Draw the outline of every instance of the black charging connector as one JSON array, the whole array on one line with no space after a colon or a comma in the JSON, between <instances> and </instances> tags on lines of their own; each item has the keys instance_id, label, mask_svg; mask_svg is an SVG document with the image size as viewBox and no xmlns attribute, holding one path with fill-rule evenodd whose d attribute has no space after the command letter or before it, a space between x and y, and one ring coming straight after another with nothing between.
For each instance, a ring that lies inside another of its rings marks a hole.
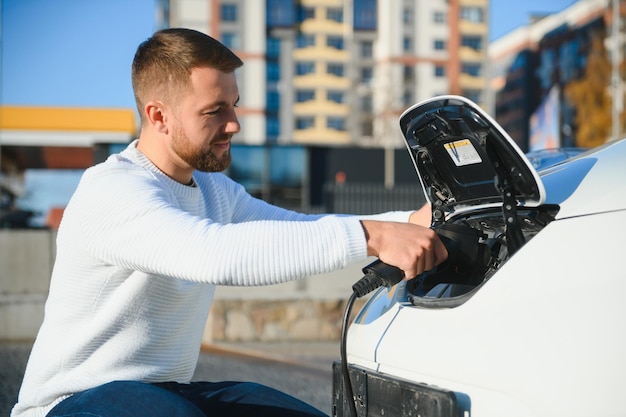
<instances>
[{"instance_id":1,"label":"black charging connector","mask_svg":"<svg viewBox=\"0 0 626 417\"><path fill-rule=\"evenodd\" d=\"M364 296L381 286L392 287L401 281L404 277L404 272L400 269L394 266L385 263L379 260L376 260L362 269L362 271L365 275L357 282L352 287L352 288L359 298Z\"/></svg>"}]
</instances>

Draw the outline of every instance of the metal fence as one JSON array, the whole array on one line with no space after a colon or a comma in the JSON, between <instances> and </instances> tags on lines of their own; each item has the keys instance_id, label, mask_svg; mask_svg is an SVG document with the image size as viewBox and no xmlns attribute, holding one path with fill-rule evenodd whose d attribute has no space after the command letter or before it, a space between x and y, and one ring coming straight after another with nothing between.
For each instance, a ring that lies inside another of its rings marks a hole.
<instances>
[{"instance_id":1,"label":"metal fence","mask_svg":"<svg viewBox=\"0 0 626 417\"><path fill-rule=\"evenodd\" d=\"M414 210L422 206L426 202L423 190L419 184L398 184L389 189L382 184L359 183L347 184L349 183L339 184L331 183L324 186L324 196L326 212L356 214L372 214L397 210Z\"/></svg>"}]
</instances>

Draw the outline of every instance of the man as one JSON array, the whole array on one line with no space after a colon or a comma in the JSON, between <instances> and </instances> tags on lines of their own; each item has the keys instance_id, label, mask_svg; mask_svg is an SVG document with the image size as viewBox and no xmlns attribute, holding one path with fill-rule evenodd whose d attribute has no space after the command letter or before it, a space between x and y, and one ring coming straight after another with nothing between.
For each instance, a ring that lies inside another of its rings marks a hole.
<instances>
[{"instance_id":1,"label":"man","mask_svg":"<svg viewBox=\"0 0 626 417\"><path fill-rule=\"evenodd\" d=\"M189 383L196 366L203 331L216 285L262 285L273 284L335 270L372 255L399 267L410 278L444 261L448 253L428 225L431 217L427 208L411 213L391 213L367 217L306 215L284 210L251 197L243 188L219 172L229 167L231 137L241 130L235 112L239 97L234 70L243 64L229 49L207 35L187 29L171 29L158 32L139 46L133 62L132 81L141 120L141 136L121 153L86 171L65 212L58 234L57 253L44 320L31 355L13 417L90 415L95 416L319 416L323 413L289 396L255 383Z\"/></svg>"}]
</instances>

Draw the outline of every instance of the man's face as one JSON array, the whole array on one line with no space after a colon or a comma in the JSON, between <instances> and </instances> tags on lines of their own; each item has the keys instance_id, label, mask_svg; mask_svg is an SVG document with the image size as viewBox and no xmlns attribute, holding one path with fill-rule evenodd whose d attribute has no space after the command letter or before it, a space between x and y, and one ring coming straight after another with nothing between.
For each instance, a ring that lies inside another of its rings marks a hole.
<instances>
[{"instance_id":1,"label":"man's face","mask_svg":"<svg viewBox=\"0 0 626 417\"><path fill-rule=\"evenodd\" d=\"M172 128L172 136L171 149L184 163L197 170L207 172L217 172L225 170L231 164L230 143L233 135L239 132L240 126L235 113L235 108L239 98L235 75L234 73L224 73L215 69L205 67L193 69L190 77L192 86L190 91L182 97L175 111L175 119Z\"/></svg>"}]
</instances>

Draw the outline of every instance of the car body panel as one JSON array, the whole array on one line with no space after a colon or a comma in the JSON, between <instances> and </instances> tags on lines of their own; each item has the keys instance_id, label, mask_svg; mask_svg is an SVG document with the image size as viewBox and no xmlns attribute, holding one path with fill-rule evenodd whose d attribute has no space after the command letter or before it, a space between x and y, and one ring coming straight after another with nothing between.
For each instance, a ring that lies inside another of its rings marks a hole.
<instances>
[{"instance_id":1,"label":"car body panel","mask_svg":"<svg viewBox=\"0 0 626 417\"><path fill-rule=\"evenodd\" d=\"M543 182L547 190L546 202L557 204L561 207L557 218L576 216L609 211L626 209L626 140L617 140L579 156L568 162L551 167L540 173Z\"/></svg>"},{"instance_id":2,"label":"car body panel","mask_svg":"<svg viewBox=\"0 0 626 417\"><path fill-rule=\"evenodd\" d=\"M616 401L626 383L626 339L622 318L626 316L626 305L623 301L623 293L626 288L626 275L621 261L626 233L626 210L554 221L533 239L533 244L524 246L499 271L462 305L451 309L424 309L400 302L386 312L381 324L370 316L370 324L353 323L347 346L359 345L359 353L369 352L367 357L356 358L350 355L356 351L350 347L348 361L364 364L380 372L457 391L470 397L472 416L522 415L527 416L584 416L619 415ZM556 258L570 262L554 262Z\"/></svg>"},{"instance_id":3,"label":"car body panel","mask_svg":"<svg viewBox=\"0 0 626 417\"><path fill-rule=\"evenodd\" d=\"M366 364L373 369L417 382L430 384L467 394L471 401L471 416L490 416L512 415L541 416L588 416L615 415L622 408L615 403L626 382L626 331L620 320L626 315L626 303L622 301L626 280L621 260L626 232L626 210L599 215L578 217L552 222L513 257L465 303L453 309L426 309L400 303L386 313L382 323L352 324L348 340L350 362ZM352 357L354 345L360 345L359 352L371 352L367 358ZM551 259L569 259L571 262L552 262Z\"/></svg>"},{"instance_id":4,"label":"car body panel","mask_svg":"<svg viewBox=\"0 0 626 417\"><path fill-rule=\"evenodd\" d=\"M621 320L626 316L626 269L623 263L626 233L626 139L609 143L539 171L542 197L531 204L540 204L517 212L523 233L523 243L485 273L484 280L459 296L446 296L431 303L430 293L416 293L411 283L420 280L404 281L390 289L381 287L370 298L349 328L347 339L347 361L384 376L454 391L460 400L459 414L475 417L518 416L541 417L564 416L615 416L625 414L620 399L626 383L626 329ZM487 233L500 223L506 227L496 200L479 206L465 205L447 214L444 223L472 225ZM503 234L493 240L509 238ZM427 301L415 303L415 298Z\"/></svg>"}]
</instances>

